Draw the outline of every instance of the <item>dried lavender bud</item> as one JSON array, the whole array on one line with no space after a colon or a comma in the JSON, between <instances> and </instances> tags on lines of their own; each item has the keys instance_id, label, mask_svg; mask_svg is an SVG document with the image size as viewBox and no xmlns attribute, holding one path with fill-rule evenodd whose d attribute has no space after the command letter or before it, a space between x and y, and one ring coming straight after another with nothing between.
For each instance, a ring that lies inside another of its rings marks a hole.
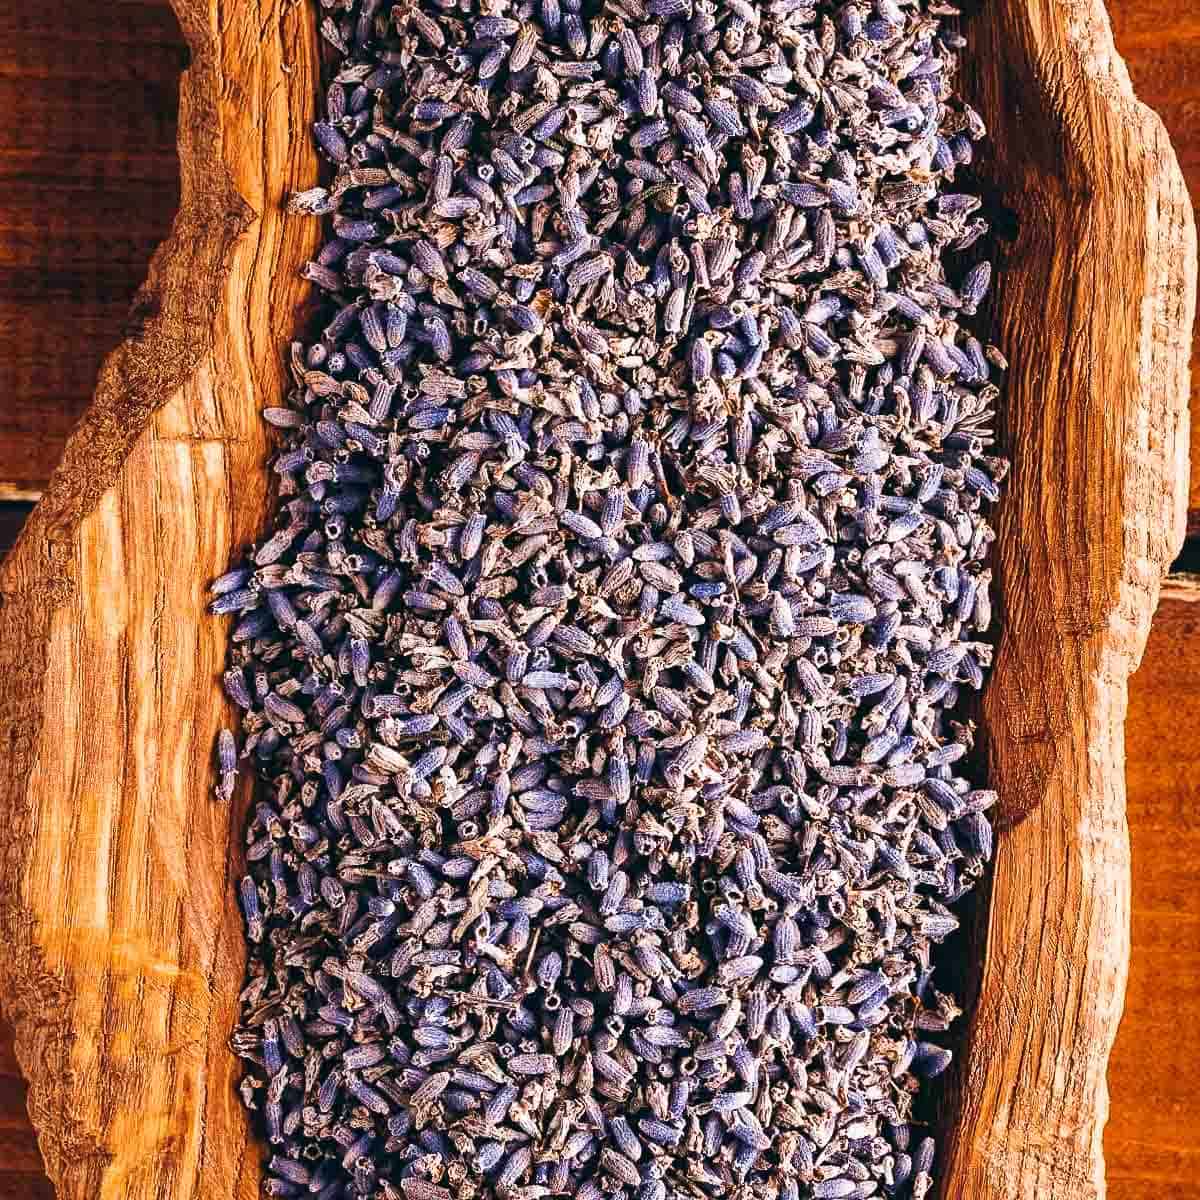
<instances>
[{"instance_id":1,"label":"dried lavender bud","mask_svg":"<svg viewBox=\"0 0 1200 1200\"><path fill-rule=\"evenodd\" d=\"M293 391L264 414L279 435L279 511L263 540L213 586L212 612L234 617L225 687L240 716L240 754L260 779L238 894L251 944L242 1022L234 1042L272 1151L265 1191L273 1194L499 1199L925 1195L935 1152L930 1138L909 1149L915 1080L941 1073L950 1053L934 1041L959 1011L932 985L931 949L958 926L950 907L980 876L993 850L992 794L958 774L970 729L950 717L962 689L982 686L991 613L985 517L1007 466L991 455L998 352L957 322L977 310L991 283L989 264L957 259L983 232L976 199L955 187L982 128L952 94L957 36L941 29L942 8L653 0L599 18L573 0L521 0L511 9L347 0L324 6L319 28L332 49L324 118L313 132L333 175L289 208L330 219L330 240L305 270L327 304L322 333L292 350ZM239 750L223 730L216 746L217 796L228 798Z\"/></svg>"}]
</instances>

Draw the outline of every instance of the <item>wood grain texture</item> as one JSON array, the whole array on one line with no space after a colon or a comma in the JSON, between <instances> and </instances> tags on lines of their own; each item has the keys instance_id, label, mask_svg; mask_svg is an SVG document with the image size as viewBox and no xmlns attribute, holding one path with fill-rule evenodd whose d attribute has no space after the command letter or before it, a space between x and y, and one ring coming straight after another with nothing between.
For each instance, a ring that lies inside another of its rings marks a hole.
<instances>
[{"instance_id":1,"label":"wood grain texture","mask_svg":"<svg viewBox=\"0 0 1200 1200\"><path fill-rule=\"evenodd\" d=\"M181 208L170 237L156 255L136 305L140 330L104 364L95 399L0 579L0 726L13 769L0 785L9 834L0 850L0 933L6 945L0 978L46 1166L60 1197L90 1200L254 1196L259 1165L233 1085L237 1066L227 1048L243 967L242 939L229 879L230 825L242 819L210 799L209 762L215 729L224 716L213 681L223 658L224 631L204 614L203 582L224 567L234 546L250 537L265 511L265 436L256 412L282 389L283 347L297 324L298 268L319 235L315 223L283 219L281 199L317 171L306 133L316 92L315 40L308 10L289 4L242 0L227 4L180 3L177 11L193 55L180 92Z\"/></svg>"},{"instance_id":2,"label":"wood grain texture","mask_svg":"<svg viewBox=\"0 0 1200 1200\"><path fill-rule=\"evenodd\" d=\"M62 1198L252 1197L258 1162L232 1087L236 1068L226 1048L243 961L228 858L241 818L208 800L209 751L222 708L211 682L224 654L221 628L204 617L201 588L261 520L265 441L255 413L280 387L281 348L295 326L300 291L293 272L316 236L311 224L280 217L279 198L315 172L304 131L312 103L315 53L306 8L263 0L203 6L178 0L194 58L181 101L183 208L138 303L140 332L106 363L95 401L19 548L0 574L0 723L12 767L0 788L11 835L0 851L0 933L10 948L0 973L48 1169ZM1104 1064L1121 1003L1128 884L1121 790L1121 732L1126 676L1139 655L1159 575L1181 532L1186 342L1194 298L1191 218L1161 129L1133 102L1097 7L1046 0L996 0L971 24L976 59L1005 64L1002 78L978 71L975 82L1001 151L986 169L1021 219L1021 233L1003 257L1001 341L1023 343L1010 390L1007 432L1018 474L1002 517L999 561L1008 619L987 715L992 770L1007 799L981 995L972 1027L964 1094L943 1173L948 1197L1073 1200L1099 1196ZM1081 251L1104 246L1103 264Z\"/></svg>"},{"instance_id":3,"label":"wood grain texture","mask_svg":"<svg viewBox=\"0 0 1200 1200\"><path fill-rule=\"evenodd\" d=\"M1171 580L1164 588L1141 666L1131 680L1127 729L1128 814L1132 852L1132 951L1126 1005L1108 1072L1113 1107L1105 1137L1111 1200L1200 1200L1200 1005L1200 741L1194 733L1200 726L1200 576Z\"/></svg>"},{"instance_id":4,"label":"wood grain texture","mask_svg":"<svg viewBox=\"0 0 1200 1200\"><path fill-rule=\"evenodd\" d=\"M1013 458L1012 482L999 514L997 564L1003 625L995 669L982 705L990 776L1000 791L998 854L980 929L981 978L947 1119L950 1135L942 1166L943 1196L964 1200L1037 1197L1091 1200L1105 1195L1101 1132L1109 1109L1105 1067L1121 1014L1128 958L1129 854L1124 805L1124 737L1128 677L1141 656L1162 573L1182 540L1186 504L1188 359L1195 299L1195 233L1184 183L1161 123L1135 99L1100 0L995 0L973 21L969 89L992 131L991 158L981 167L1020 230L1000 256L997 340L1013 360L1004 409L1003 436Z\"/></svg>"}]
</instances>

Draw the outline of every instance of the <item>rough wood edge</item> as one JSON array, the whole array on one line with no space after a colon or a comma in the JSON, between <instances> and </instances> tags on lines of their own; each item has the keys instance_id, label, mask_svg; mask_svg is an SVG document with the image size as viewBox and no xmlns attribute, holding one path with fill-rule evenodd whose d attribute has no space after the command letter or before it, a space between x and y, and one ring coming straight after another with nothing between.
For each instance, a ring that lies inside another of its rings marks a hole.
<instances>
[{"instance_id":1,"label":"rough wood edge","mask_svg":"<svg viewBox=\"0 0 1200 1200\"><path fill-rule=\"evenodd\" d=\"M1141 660L1163 577L1184 539L1187 518L1189 353L1196 300L1196 234L1188 192L1165 129L1155 113L1137 100L1101 0L1027 0L1033 73L1052 111L1077 117L1093 102L1109 111L1111 129L1126 131L1119 150L1138 166L1128 174L1146 193L1125 198L1144 223L1147 265L1137 341L1131 341L1140 377L1125 399L1115 445L1096 449L1109 460L1088 465L1094 477L1109 471L1119 508L1095 534L1095 546L1119 546L1119 562L1101 562L1086 578L1102 591L1084 606L1090 623L1067 634L1084 669L1065 693L1092 717L1067 728L1036 765L1025 764L1024 790L1037 800L1005 814L1005 776L991 743L991 783L1001 789L999 859L1009 852L1007 833L1028 822L1064 853L1053 869L1061 877L1078 873L1082 960L1058 958L1057 914L1048 910L1037 879L1024 878L1032 897L998 893L995 874L976 906L975 945L987 954L1008 900L1029 920L1021 946L1011 934L992 977L974 967L982 992L961 1052L938 1193L945 1200L1102 1200L1106 1194L1102 1136L1108 1113L1107 1064L1120 1020L1129 958L1130 858L1124 806L1124 721L1130 675ZM1115 384L1084 369L1077 374L1068 404L1107 393ZM1038 671L1004 659L1003 635L992 689L1006 670L1026 685L1038 684ZM1084 130L1065 140L1079 147L1102 144L1096 127L1083 117ZM1069 181L1066 190L1091 207L1090 179ZM1009 758L1024 755L1021 736L1012 727L1003 732ZM1040 1040L1021 1025L1031 1018L1052 1030ZM1070 608L1070 597L1050 591L1040 602ZM985 723L1002 715L984 696ZM1024 693L1035 706L1047 702L1032 685ZM1020 1079L1014 1084L1003 1068L1016 1060ZM1045 891L1073 889L1047 876ZM1047 34L1058 23L1065 29L1065 43ZM1047 939L1053 967L1045 977ZM1037 1057L1053 1055L1052 1070Z\"/></svg>"},{"instance_id":2,"label":"rough wood edge","mask_svg":"<svg viewBox=\"0 0 1200 1200\"><path fill-rule=\"evenodd\" d=\"M256 216L236 190L221 158L215 11L197 0L170 0L191 52L191 65L181 75L179 102L180 206L170 232L151 260L146 280L132 303L128 328L137 330L104 359L92 402L68 440L63 456L0 574L0 726L6 742L6 768L0 781L0 808L8 820L0 858L0 934L7 951L0 959L0 997L15 1028L16 1057L29 1084L28 1107L49 1176L57 1181L69 1161L102 1153L77 1123L69 1107L69 1059L73 1031L60 1018L62 982L46 969L34 936L33 917L19 901L23 861L32 815L22 800L44 711L43 685L52 615L75 591L71 571L80 523L98 504L152 418L212 349L214 319L229 268L229 253ZM33 581L16 588L19 578Z\"/></svg>"}]
</instances>

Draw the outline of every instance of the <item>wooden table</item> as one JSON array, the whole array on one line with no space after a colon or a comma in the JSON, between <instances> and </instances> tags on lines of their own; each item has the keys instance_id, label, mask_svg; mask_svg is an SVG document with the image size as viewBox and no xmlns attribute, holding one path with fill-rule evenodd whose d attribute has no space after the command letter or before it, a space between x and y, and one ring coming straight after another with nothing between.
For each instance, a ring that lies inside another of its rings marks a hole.
<instances>
[{"instance_id":1,"label":"wooden table","mask_svg":"<svg viewBox=\"0 0 1200 1200\"><path fill-rule=\"evenodd\" d=\"M1111 1200L1200 1200L1200 934L1200 751L1194 731L1200 727L1200 577L1178 578L1165 586L1141 668L1131 680L1127 734L1127 807L1132 849L1132 956L1125 1011L1109 1070L1112 1109L1105 1140Z\"/></svg>"},{"instance_id":2,"label":"wooden table","mask_svg":"<svg viewBox=\"0 0 1200 1200\"><path fill-rule=\"evenodd\" d=\"M187 48L167 3L121 0L92 5L81 0L45 0L41 3L0 5L0 110L7 114L0 135L0 406L0 495L37 493L58 461L67 434L91 396L101 359L123 338L132 298L144 278L149 257L168 230L179 200L178 164L175 151L178 77L187 60Z\"/></svg>"},{"instance_id":3,"label":"wooden table","mask_svg":"<svg viewBox=\"0 0 1200 1200\"><path fill-rule=\"evenodd\" d=\"M178 201L178 169L174 150L177 79L187 60L186 46L166 4L116 0L100 6L79 0L47 0L0 10L0 103L8 115L0 135L0 541L1 554L57 462L65 436L88 401L101 358L123 338L134 296L154 247L166 232ZM1200 729L1200 582L1178 582L1164 596L1141 670L1132 682L1127 739L1128 807L1133 853L1133 957L1126 1012L1109 1072L1113 1099L1106 1143L1111 1200L1200 1199L1200 974L1200 750L1191 731ZM1109 0L1116 37L1142 98L1158 110L1171 131L1195 201L1200 202L1200 18L1177 0ZM24 1109L25 1093L11 1054L11 1030L0 1023L0 1200L42 1200L51 1196ZM1192 458L1200 466L1200 356L1194 355ZM1200 470L1192 470L1191 531L1200 539ZM1200 560L1200 540L1186 557Z\"/></svg>"}]
</instances>

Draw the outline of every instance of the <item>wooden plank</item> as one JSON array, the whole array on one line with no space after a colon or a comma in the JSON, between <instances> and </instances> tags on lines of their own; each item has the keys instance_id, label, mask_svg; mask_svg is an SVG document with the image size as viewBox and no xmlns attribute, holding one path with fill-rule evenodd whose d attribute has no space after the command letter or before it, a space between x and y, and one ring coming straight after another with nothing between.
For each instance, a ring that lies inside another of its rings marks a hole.
<instances>
[{"instance_id":1,"label":"wooden plank","mask_svg":"<svg viewBox=\"0 0 1200 1200\"><path fill-rule=\"evenodd\" d=\"M1200 1021L1200 767L1200 613L1200 576L1165 587L1141 666L1130 682L1130 706L1126 729L1128 809L1133 864L1132 951L1125 1011L1109 1066L1111 1108L1105 1141L1111 1200L1148 1200L1169 1194L1173 1200L1200 1200Z\"/></svg>"},{"instance_id":2,"label":"wooden plank","mask_svg":"<svg viewBox=\"0 0 1200 1200\"><path fill-rule=\"evenodd\" d=\"M59 461L67 437L81 413L80 398L91 388L104 357L120 340L126 329L129 300L141 282L128 275L114 279L110 290L101 273L97 280L84 264L75 271L57 278L54 294L11 299L14 284L0 276L0 388L5 394L20 398L20 402L4 407L3 429L0 439L0 484L38 493ZM71 295L72 279L79 279L80 289ZM99 295L87 295L94 288Z\"/></svg>"},{"instance_id":3,"label":"wooden plank","mask_svg":"<svg viewBox=\"0 0 1200 1200\"><path fill-rule=\"evenodd\" d=\"M36 5L8 5L0 15L0 110L6 114L0 137L0 388L6 399L0 406L0 496L41 492L94 388L101 361L120 341L129 326L129 309L156 245L165 237L180 199L176 148L178 79L189 52L169 6L150 3L93 4L86 0L49 0Z\"/></svg>"},{"instance_id":4,"label":"wooden plank","mask_svg":"<svg viewBox=\"0 0 1200 1200\"><path fill-rule=\"evenodd\" d=\"M1134 97L1099 0L999 0L973 7L966 90L993 134L977 168L996 187L995 202L1015 212L1015 237L998 241L997 342L1012 354L1001 429L1015 464L998 518L997 573L1002 601L1002 634L982 709L990 778L999 793L997 851L988 903L978 903L978 988L953 1093L947 1097L943 1200L1100 1200L1105 1194L1102 1133L1108 1109L1107 1061L1120 1019L1128 958L1129 870L1122 753L1128 677L1144 649L1161 571L1179 548L1186 514L1186 409L1197 245L1186 190L1162 125Z\"/></svg>"},{"instance_id":5,"label":"wooden plank","mask_svg":"<svg viewBox=\"0 0 1200 1200\"><path fill-rule=\"evenodd\" d=\"M4 1171L0 1176L0 1200L56 1200L55 1191L43 1172L12 1172Z\"/></svg>"},{"instance_id":6,"label":"wooden plank","mask_svg":"<svg viewBox=\"0 0 1200 1200\"><path fill-rule=\"evenodd\" d=\"M1192 4L1178 0L1109 0L1108 5L1116 48L1124 58L1139 98L1159 114L1172 140L1194 204L1200 204L1200 11ZM1191 363L1191 472L1188 529L1189 536L1200 536L1200 329L1196 330Z\"/></svg>"},{"instance_id":7,"label":"wooden plank","mask_svg":"<svg viewBox=\"0 0 1200 1200\"><path fill-rule=\"evenodd\" d=\"M16 1052L31 1081L29 1104L48 1168L64 1200L188 1200L254 1197L262 1164L234 1086L240 1067L227 1046L244 971L244 944L231 881L242 814L213 802L207 776L216 726L226 719L214 682L224 657L224 629L205 617L201 579L224 569L232 549L256 532L265 510L267 431L257 414L284 389L284 348L306 289L297 272L320 236L318 224L286 217L281 199L317 174L308 130L316 97L316 36L309 10L286 0L251 0L231 6L179 0L195 48L181 103L183 201L175 232L152 263L142 327L106 362L94 402L2 576L0 730L8 731L10 756L19 757L71 711L70 755L88 745L89 767L69 781L47 762L45 808L0 844L0 874L17 886L0 890L0 931L11 956L0 964L5 1000L17 1026ZM59 698L44 702L47 639L86 611L87 632L77 646L77 661L105 671L100 689L74 670L48 685ZM41 951L14 962L34 928L20 913L25 895L57 893L66 880ZM24 847L44 837L77 861L29 860ZM44 650L8 664L21 624Z\"/></svg>"}]
</instances>

